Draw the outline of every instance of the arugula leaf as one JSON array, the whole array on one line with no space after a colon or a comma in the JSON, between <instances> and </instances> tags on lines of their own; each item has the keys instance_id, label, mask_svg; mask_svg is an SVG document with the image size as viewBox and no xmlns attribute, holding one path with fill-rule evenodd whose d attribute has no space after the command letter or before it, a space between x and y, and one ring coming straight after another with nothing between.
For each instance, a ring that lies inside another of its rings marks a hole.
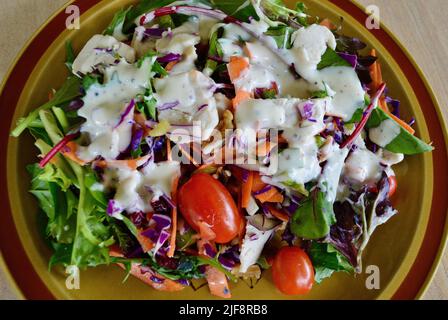
<instances>
[{"instance_id":1,"label":"arugula leaf","mask_svg":"<svg viewBox=\"0 0 448 320\"><path fill-rule=\"evenodd\" d=\"M303 26L308 26L306 10L307 11L306 5L300 2L296 4L296 10L293 10L287 7L282 0L261 0L260 4L262 9L267 16L271 19L275 21L289 22L290 20L294 20Z\"/></svg>"},{"instance_id":2,"label":"arugula leaf","mask_svg":"<svg viewBox=\"0 0 448 320\"><path fill-rule=\"evenodd\" d=\"M335 272L342 271L349 272L353 272L354 268L343 255L330 244L326 243L322 243L312 242L311 246L309 250L309 255L313 263L315 270L315 281L320 284L324 279L329 277Z\"/></svg>"},{"instance_id":3,"label":"arugula leaf","mask_svg":"<svg viewBox=\"0 0 448 320\"><path fill-rule=\"evenodd\" d=\"M72 162L70 162L78 180L79 186L79 194L77 210L76 230L70 264L83 268L90 266L95 266L109 263L109 251L107 247L113 244L114 240L111 233L110 227L107 223L107 214L86 186L85 178L86 176L86 169Z\"/></svg>"},{"instance_id":4,"label":"arugula leaf","mask_svg":"<svg viewBox=\"0 0 448 320\"><path fill-rule=\"evenodd\" d=\"M197 238L193 237L196 233L193 229L189 229L188 231L183 234L178 233L177 237L176 238L176 248L178 248L178 250L182 251L189 247L195 243L196 243Z\"/></svg>"},{"instance_id":5,"label":"arugula leaf","mask_svg":"<svg viewBox=\"0 0 448 320\"><path fill-rule=\"evenodd\" d=\"M69 265L71 256L72 248L73 246L70 244L63 244L55 242L53 242L52 245L54 252L51 258L50 259L48 267L49 271L51 271L52 267L56 265Z\"/></svg>"},{"instance_id":6,"label":"arugula leaf","mask_svg":"<svg viewBox=\"0 0 448 320\"><path fill-rule=\"evenodd\" d=\"M103 76L99 74L95 73L91 73L86 75L82 78L82 85L83 89L87 92L91 86L101 84L101 83L103 80Z\"/></svg>"},{"instance_id":7,"label":"arugula leaf","mask_svg":"<svg viewBox=\"0 0 448 320\"><path fill-rule=\"evenodd\" d=\"M223 29L219 28L210 36L209 46L208 57L223 57L223 50L221 45L219 41L218 40L222 34L222 30ZM213 74L214 72L217 68L219 64L218 62L211 59L207 59L207 61L205 65L205 68L209 74Z\"/></svg>"},{"instance_id":8,"label":"arugula leaf","mask_svg":"<svg viewBox=\"0 0 448 320\"><path fill-rule=\"evenodd\" d=\"M111 231L114 237L118 242L118 244L122 252L127 253L133 248L137 245L137 241L129 232L126 226L120 221L114 218L108 218L109 223L111 228Z\"/></svg>"},{"instance_id":9,"label":"arugula leaf","mask_svg":"<svg viewBox=\"0 0 448 320\"><path fill-rule=\"evenodd\" d=\"M327 48L326 52L323 55L320 62L317 67L318 71L328 67L333 66L351 66L347 61L339 56L336 51L332 50L331 48Z\"/></svg>"},{"instance_id":10,"label":"arugula leaf","mask_svg":"<svg viewBox=\"0 0 448 320\"><path fill-rule=\"evenodd\" d=\"M129 9L122 9L115 14L113 19L109 25L104 32L105 36L106 35L114 36L117 40L122 41L127 39L127 36L123 34L123 29L126 17L128 13L132 8L132 7L127 8Z\"/></svg>"},{"instance_id":11,"label":"arugula leaf","mask_svg":"<svg viewBox=\"0 0 448 320\"><path fill-rule=\"evenodd\" d=\"M395 153L401 153L407 155L412 155L427 152L434 150L434 148L413 135L403 128L397 123L394 121L395 124L399 130L399 135L387 145L384 148L389 151ZM393 121L393 120L386 112L379 108L375 108L372 113L367 123L366 127L367 129L374 128L378 127L382 122L389 119Z\"/></svg>"},{"instance_id":12,"label":"arugula leaf","mask_svg":"<svg viewBox=\"0 0 448 320\"><path fill-rule=\"evenodd\" d=\"M70 183L65 176L61 175L61 171L56 168L52 165L48 165L43 169L38 166L38 163L27 167L28 171L32 177L30 193L34 195L37 199L40 207L46 214L48 219L46 230L48 236L56 240L60 243L72 243L74 235L76 218L74 214L76 211L76 199L72 191L68 189L67 184L70 185ZM57 176L55 172L60 173Z\"/></svg>"},{"instance_id":13,"label":"arugula leaf","mask_svg":"<svg viewBox=\"0 0 448 320\"><path fill-rule=\"evenodd\" d=\"M38 117L40 111L47 110L51 108L68 102L72 100L81 95L80 90L80 79L75 76L69 76L66 80L62 86L54 95L52 99L46 103L39 107L35 109L25 118L19 121L15 129L10 133L14 137L19 137L24 130Z\"/></svg>"},{"instance_id":14,"label":"arugula leaf","mask_svg":"<svg viewBox=\"0 0 448 320\"><path fill-rule=\"evenodd\" d=\"M328 97L328 92L325 90L319 90L321 91L317 91L311 92L311 98L313 99L317 99L324 98Z\"/></svg>"},{"instance_id":15,"label":"arugula leaf","mask_svg":"<svg viewBox=\"0 0 448 320\"><path fill-rule=\"evenodd\" d=\"M147 92L141 97L142 101L137 102L136 106L138 111L146 116L147 119L152 119L157 122L157 101L154 97L152 91L153 90L147 90Z\"/></svg>"},{"instance_id":16,"label":"arugula leaf","mask_svg":"<svg viewBox=\"0 0 448 320\"><path fill-rule=\"evenodd\" d=\"M69 40L70 41L66 41L65 47L66 53L66 60L65 64L70 72L72 72L72 66L75 59L75 56L71 41Z\"/></svg>"},{"instance_id":17,"label":"arugula leaf","mask_svg":"<svg viewBox=\"0 0 448 320\"><path fill-rule=\"evenodd\" d=\"M290 227L292 233L301 238L313 240L316 239L320 239L326 236L330 231L330 226L336 222L335 216L333 210L332 204L327 201L324 193L317 188L312 193L299 207L292 217Z\"/></svg>"}]
</instances>

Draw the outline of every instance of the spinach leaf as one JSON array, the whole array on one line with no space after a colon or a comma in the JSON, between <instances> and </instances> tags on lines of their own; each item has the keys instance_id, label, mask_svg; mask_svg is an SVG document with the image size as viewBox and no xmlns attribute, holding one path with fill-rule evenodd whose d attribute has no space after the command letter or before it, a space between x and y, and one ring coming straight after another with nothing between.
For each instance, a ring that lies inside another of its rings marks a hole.
<instances>
[{"instance_id":1,"label":"spinach leaf","mask_svg":"<svg viewBox=\"0 0 448 320\"><path fill-rule=\"evenodd\" d=\"M329 48L328 47L326 51L323 55L320 62L317 67L318 71L328 67L335 66L347 66L351 67L351 65L344 59L339 56L336 51L333 50Z\"/></svg>"},{"instance_id":2,"label":"spinach leaf","mask_svg":"<svg viewBox=\"0 0 448 320\"><path fill-rule=\"evenodd\" d=\"M249 0L210 0L214 7L224 12L228 15L245 22L248 22L250 17L253 17L254 19L258 19L258 16L254 8Z\"/></svg>"},{"instance_id":3,"label":"spinach leaf","mask_svg":"<svg viewBox=\"0 0 448 320\"><path fill-rule=\"evenodd\" d=\"M326 243L322 243L312 242L311 246L308 252L311 259L313 263L315 270L315 280L317 283L321 283L323 279L330 277L334 272L342 271L349 272L353 272L354 268L343 255L330 244Z\"/></svg>"},{"instance_id":4,"label":"spinach leaf","mask_svg":"<svg viewBox=\"0 0 448 320\"><path fill-rule=\"evenodd\" d=\"M394 122L397 127L400 131L398 136L387 145L384 148L389 151L395 153L401 153L407 155L412 155L432 151L434 148L416 137L400 126L398 123ZM366 128L368 129L377 127L384 121L388 119L392 119L381 108L377 108L373 110L373 111L367 123Z\"/></svg>"},{"instance_id":5,"label":"spinach leaf","mask_svg":"<svg viewBox=\"0 0 448 320\"><path fill-rule=\"evenodd\" d=\"M281 26L270 27L265 34L266 35L272 37L276 42L279 49L291 49L292 47L291 36L294 31L294 29L290 27L283 25L279 25Z\"/></svg>"},{"instance_id":6,"label":"spinach leaf","mask_svg":"<svg viewBox=\"0 0 448 320\"><path fill-rule=\"evenodd\" d=\"M66 53L66 60L65 64L70 72L72 72L72 66L75 59L75 56L71 41L66 41L65 47Z\"/></svg>"},{"instance_id":7,"label":"spinach leaf","mask_svg":"<svg viewBox=\"0 0 448 320\"><path fill-rule=\"evenodd\" d=\"M26 118L19 120L19 121L16 127L10 134L14 137L19 137L24 130L38 117L40 111L47 110L51 108L68 102L72 100L81 95L80 88L80 79L75 76L69 76L66 80L62 86L54 95L52 99L46 103L39 107L33 110Z\"/></svg>"},{"instance_id":8,"label":"spinach leaf","mask_svg":"<svg viewBox=\"0 0 448 320\"><path fill-rule=\"evenodd\" d=\"M330 226L336 222L335 216L333 210L332 204L327 201L324 193L317 188L316 188L306 200L301 203L299 207L292 217L290 228L292 233L297 236L306 239L320 239L326 236L330 231Z\"/></svg>"}]
</instances>

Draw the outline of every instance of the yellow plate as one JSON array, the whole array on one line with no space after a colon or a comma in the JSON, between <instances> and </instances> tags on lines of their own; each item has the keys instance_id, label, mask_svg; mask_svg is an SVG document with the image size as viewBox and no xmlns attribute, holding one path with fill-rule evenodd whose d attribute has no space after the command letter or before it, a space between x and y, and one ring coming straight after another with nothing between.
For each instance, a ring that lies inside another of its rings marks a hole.
<instances>
[{"instance_id":1,"label":"yellow plate","mask_svg":"<svg viewBox=\"0 0 448 320\"><path fill-rule=\"evenodd\" d=\"M344 34L361 38L371 48L377 49L390 93L403 102L402 114L405 119L416 118L416 134L424 140L433 142L437 150L431 154L409 157L397 169L399 189L395 204L400 213L378 229L372 238L364 257L364 266L378 266L380 273L380 289L367 290L366 283L368 275L365 270L355 277L340 272L314 288L311 293L303 297L287 297L279 294L273 286L269 272L252 288L243 282L231 286L233 297L237 299L400 299L418 298L422 294L433 274L446 240L446 218L448 197L432 191L436 188L446 189L448 173L446 165L448 161L446 127L441 123L440 110L431 91L416 65L403 48L383 27L379 30L367 30L364 25L366 16L361 9L351 2L344 0L305 1L311 9L311 13L337 21L344 17ZM62 10L53 16L37 33L20 55L3 86L0 102L2 110L1 145L4 149L1 158L1 192L3 211L0 217L0 244L5 264L25 298L58 299L212 299L206 287L195 291L189 288L179 293L156 292L133 277L123 284L124 272L115 266L95 268L81 272L81 290L68 290L65 285L66 276L63 269L56 269L49 273L47 266L51 252L40 234L36 202L27 191L30 182L24 166L37 161L37 151L33 146L32 138L27 133L18 139L8 138L8 131L17 120L47 100L49 89L59 87L66 75L64 44L70 38L78 51L93 34L102 32L116 11L136 1L130 0L103 1L95 0L72 1L81 9L81 30L71 31L65 29L66 14Z\"/></svg>"}]
</instances>

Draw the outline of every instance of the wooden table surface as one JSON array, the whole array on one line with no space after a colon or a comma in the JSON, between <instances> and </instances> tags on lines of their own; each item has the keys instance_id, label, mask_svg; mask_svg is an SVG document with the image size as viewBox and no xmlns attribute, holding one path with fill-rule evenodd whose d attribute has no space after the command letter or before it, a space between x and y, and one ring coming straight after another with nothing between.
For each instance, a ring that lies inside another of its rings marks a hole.
<instances>
[{"instance_id":1,"label":"wooden table surface","mask_svg":"<svg viewBox=\"0 0 448 320\"><path fill-rule=\"evenodd\" d=\"M406 46L424 72L433 88L444 111L445 120L448 120L448 42L447 38L448 28L446 21L448 14L447 0L357 0L365 6L375 3L380 9L380 16L383 22ZM3 79L8 67L32 33L55 11L64 4L67 0L0 0L0 29L2 33L0 40L0 79ZM427 299L448 299L448 253L447 251L433 281L425 297ZM16 295L9 287L2 272L0 270L0 299L15 299Z\"/></svg>"}]
</instances>

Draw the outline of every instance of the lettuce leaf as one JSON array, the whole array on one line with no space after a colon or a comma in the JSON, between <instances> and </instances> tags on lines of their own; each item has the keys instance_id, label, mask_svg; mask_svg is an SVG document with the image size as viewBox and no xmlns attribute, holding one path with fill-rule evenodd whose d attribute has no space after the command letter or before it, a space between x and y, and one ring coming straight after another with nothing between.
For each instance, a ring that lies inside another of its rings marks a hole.
<instances>
[{"instance_id":1,"label":"lettuce leaf","mask_svg":"<svg viewBox=\"0 0 448 320\"><path fill-rule=\"evenodd\" d=\"M353 272L354 268L342 254L336 249L331 245L327 243L322 243L312 242L310 249L308 251L310 257L313 263L315 270L315 281L320 284L324 279L329 277L335 272L342 271L349 272Z\"/></svg>"}]
</instances>

